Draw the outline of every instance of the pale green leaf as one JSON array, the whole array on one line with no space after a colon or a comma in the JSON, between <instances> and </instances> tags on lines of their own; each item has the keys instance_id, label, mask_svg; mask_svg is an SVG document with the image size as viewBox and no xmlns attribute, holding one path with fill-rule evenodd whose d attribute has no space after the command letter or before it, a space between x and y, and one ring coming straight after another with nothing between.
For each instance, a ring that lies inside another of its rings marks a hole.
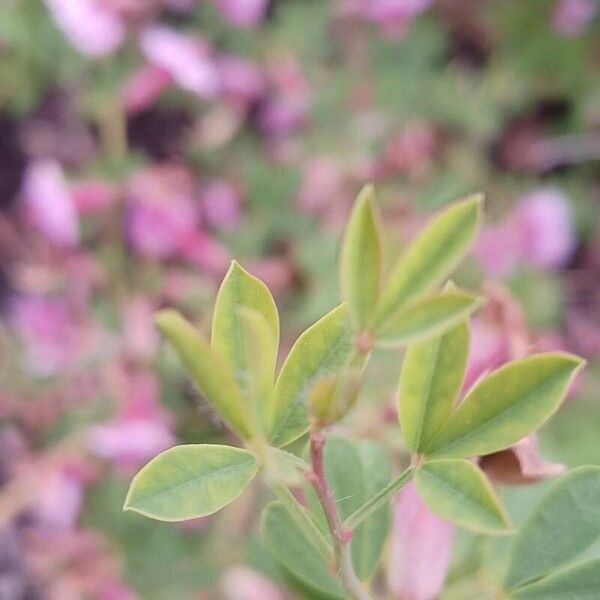
<instances>
[{"instance_id":1,"label":"pale green leaf","mask_svg":"<svg viewBox=\"0 0 600 600\"><path fill-rule=\"evenodd\" d=\"M374 191L372 185L366 185L358 196L351 218L347 227L342 249L341 268L341 280L343 295L355 324L359 330L364 329L369 323L375 309L379 294L381 282L381 253L380 236L378 228L378 219L374 202Z\"/></svg>"},{"instance_id":2,"label":"pale green leaf","mask_svg":"<svg viewBox=\"0 0 600 600\"><path fill-rule=\"evenodd\" d=\"M424 463L416 472L416 482L419 493L432 512L449 521L477 532L496 535L509 533L511 525L508 516L485 474L478 467L468 460L462 459L442 459Z\"/></svg>"},{"instance_id":3,"label":"pale green leaf","mask_svg":"<svg viewBox=\"0 0 600 600\"><path fill-rule=\"evenodd\" d=\"M572 567L559 571L531 584L517 589L509 595L516 600L597 600L600 595L600 557L596 559L576 564Z\"/></svg>"},{"instance_id":4,"label":"pale green leaf","mask_svg":"<svg viewBox=\"0 0 600 600\"><path fill-rule=\"evenodd\" d=\"M243 399L234 374L230 366L209 344L195 327L174 310L168 309L157 313L155 320L157 326L174 347L187 371L204 396L217 410L222 418L243 437L252 438L254 434L250 412Z\"/></svg>"},{"instance_id":5,"label":"pale green leaf","mask_svg":"<svg viewBox=\"0 0 600 600\"><path fill-rule=\"evenodd\" d=\"M377 324L382 325L398 311L444 282L469 250L474 241L480 225L480 217L483 195L477 194L453 205L436 218L409 247L393 270L383 290L382 295L377 311Z\"/></svg>"},{"instance_id":6,"label":"pale green leaf","mask_svg":"<svg viewBox=\"0 0 600 600\"><path fill-rule=\"evenodd\" d=\"M272 502L264 509L262 520L262 532L266 547L275 559L291 577L312 592L331 599L342 599L346 597L330 566L317 551L304 532L289 514L280 502Z\"/></svg>"},{"instance_id":7,"label":"pale green leaf","mask_svg":"<svg viewBox=\"0 0 600 600\"><path fill-rule=\"evenodd\" d=\"M584 364L583 359L564 353L544 353L511 362L489 375L474 388L447 420L443 427L423 451L430 457L467 457L485 455L501 450L517 442L537 429L556 411L565 396L574 377Z\"/></svg>"},{"instance_id":8,"label":"pale green leaf","mask_svg":"<svg viewBox=\"0 0 600 600\"><path fill-rule=\"evenodd\" d=\"M258 471L258 465L253 455L246 450L222 445L180 445L165 451L153 459L137 473L132 482L125 501L124 510L133 511L154 519L171 522L192 519L212 514L231 503L244 491Z\"/></svg>"},{"instance_id":9,"label":"pale green leaf","mask_svg":"<svg viewBox=\"0 0 600 600\"><path fill-rule=\"evenodd\" d=\"M275 390L275 414L272 441L275 446L283 446L295 440L308 430L309 416L308 395L315 383L323 377L335 374L347 363L353 351L353 334L350 326L348 312L345 305L340 305L306 330L298 339L292 348L282 368L277 380Z\"/></svg>"},{"instance_id":10,"label":"pale green leaf","mask_svg":"<svg viewBox=\"0 0 600 600\"><path fill-rule=\"evenodd\" d=\"M442 334L447 330L468 317L485 303L485 299L460 291L445 291L417 301L395 313L376 333L377 346L385 348L397 348L410 343L427 339Z\"/></svg>"},{"instance_id":11,"label":"pale green leaf","mask_svg":"<svg viewBox=\"0 0 600 600\"><path fill-rule=\"evenodd\" d=\"M272 340L269 335L269 325L263 314L255 310L243 306L239 308L240 335L244 340L245 363L247 368L245 386L247 394L250 400L256 422L256 427L266 433L270 432L272 424L274 405L274 378L273 349Z\"/></svg>"},{"instance_id":12,"label":"pale green leaf","mask_svg":"<svg viewBox=\"0 0 600 600\"><path fill-rule=\"evenodd\" d=\"M211 346L231 364L237 378L239 386L243 393L248 393L251 377L249 372L250 368L248 362L254 340L247 338L247 329L241 321L241 309L246 308L257 312L261 316L264 339L263 344L268 360L261 367L264 372L257 377L262 381L274 381L274 377L279 343L279 318L277 308L270 292L263 282L243 269L236 261L232 261L231 265L221 285L216 299L212 325Z\"/></svg>"},{"instance_id":13,"label":"pale green leaf","mask_svg":"<svg viewBox=\"0 0 600 600\"><path fill-rule=\"evenodd\" d=\"M451 413L455 401L463 383L469 352L470 335L468 322L463 321L443 335L426 341L409 345L406 352L400 375L398 413L402 432L407 448L413 453L420 453L441 427Z\"/></svg>"},{"instance_id":14,"label":"pale green leaf","mask_svg":"<svg viewBox=\"0 0 600 600\"><path fill-rule=\"evenodd\" d=\"M597 598L600 582L600 466L587 466L575 469L553 484L527 518L514 541L506 581L506 588L513 589L525 586L522 591L515 593L515 598ZM596 590L596 596L589 595L591 588ZM576 595L586 589L588 595ZM595 583L595 588L588 587L590 581Z\"/></svg>"}]
</instances>

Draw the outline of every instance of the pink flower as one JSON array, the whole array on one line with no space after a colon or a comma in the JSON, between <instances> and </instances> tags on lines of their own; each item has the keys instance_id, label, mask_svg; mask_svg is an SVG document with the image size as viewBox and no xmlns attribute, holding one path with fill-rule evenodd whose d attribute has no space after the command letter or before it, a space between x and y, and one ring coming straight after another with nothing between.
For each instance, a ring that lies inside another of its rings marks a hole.
<instances>
[{"instance_id":1,"label":"pink flower","mask_svg":"<svg viewBox=\"0 0 600 600\"><path fill-rule=\"evenodd\" d=\"M251 28L257 25L263 20L266 10L268 4L268 0L218 0L218 5L220 10L224 17L232 24L237 27L244 28Z\"/></svg>"},{"instance_id":2,"label":"pink flower","mask_svg":"<svg viewBox=\"0 0 600 600\"><path fill-rule=\"evenodd\" d=\"M153 358L157 350L159 341L157 332L153 322L154 314L154 307L144 296L137 296L129 299L124 309L122 322L123 334L123 340L129 356L142 361L147 361Z\"/></svg>"},{"instance_id":3,"label":"pink flower","mask_svg":"<svg viewBox=\"0 0 600 600\"><path fill-rule=\"evenodd\" d=\"M229 569L224 575L222 579L222 588L225 600L285 600L286 596L277 586L264 576L247 567L237 566Z\"/></svg>"},{"instance_id":4,"label":"pink flower","mask_svg":"<svg viewBox=\"0 0 600 600\"><path fill-rule=\"evenodd\" d=\"M71 247L77 244L79 240L79 223L74 200L60 165L56 162L51 160L39 160L30 164L25 173L22 192L26 215L34 227L56 246Z\"/></svg>"},{"instance_id":5,"label":"pink flower","mask_svg":"<svg viewBox=\"0 0 600 600\"><path fill-rule=\"evenodd\" d=\"M79 359L84 345L84 333L74 316L73 309L64 298L52 297L20 296L12 301L10 308L10 320L24 346L24 359L29 370L35 375L44 376L52 375L70 367Z\"/></svg>"},{"instance_id":6,"label":"pink flower","mask_svg":"<svg viewBox=\"0 0 600 600\"><path fill-rule=\"evenodd\" d=\"M77 50L85 54L95 57L105 56L114 52L121 44L125 35L125 26L117 12L110 9L109 5L99 0L45 0L49 10L57 25Z\"/></svg>"},{"instance_id":7,"label":"pink flower","mask_svg":"<svg viewBox=\"0 0 600 600\"><path fill-rule=\"evenodd\" d=\"M573 37L583 33L589 22L593 19L596 14L598 7L596 0L559 0L555 6L552 16L552 23L555 30L561 35L567 37Z\"/></svg>"},{"instance_id":8,"label":"pink flower","mask_svg":"<svg viewBox=\"0 0 600 600\"><path fill-rule=\"evenodd\" d=\"M519 238L518 242L523 262L541 268L553 268L561 266L566 263L574 251L575 243L570 207L568 198L558 190L553 188L544 188L533 192L522 198L516 210L516 217Z\"/></svg>"},{"instance_id":9,"label":"pink flower","mask_svg":"<svg viewBox=\"0 0 600 600\"><path fill-rule=\"evenodd\" d=\"M515 228L513 222L509 220L501 223L484 228L477 241L474 250L474 254L487 276L493 278L503 278L511 274L513 270L518 263L520 258L520 253Z\"/></svg>"},{"instance_id":10,"label":"pink flower","mask_svg":"<svg viewBox=\"0 0 600 600\"><path fill-rule=\"evenodd\" d=\"M406 600L433 600L438 597L444 583L449 567L454 536L454 530L452 526L432 513L422 501L417 491L415 482L411 482L398 495L395 502L388 570L388 582L390 590L395 598Z\"/></svg>"},{"instance_id":11,"label":"pink flower","mask_svg":"<svg viewBox=\"0 0 600 600\"><path fill-rule=\"evenodd\" d=\"M169 415L159 406L159 386L157 381L152 375L141 373L126 377L122 392L125 403L124 410L113 422L95 427L90 431L88 442L91 451L98 456L115 461L118 466L129 470L137 468L158 453L170 447L176 442L171 430Z\"/></svg>"},{"instance_id":12,"label":"pink flower","mask_svg":"<svg viewBox=\"0 0 600 600\"><path fill-rule=\"evenodd\" d=\"M188 171L181 167L170 165L164 165L147 169L136 174L129 184L127 194L127 229L130 242L139 253L149 258L162 259L172 257L195 236L198 228L198 212L194 200L193 181Z\"/></svg>"},{"instance_id":13,"label":"pink flower","mask_svg":"<svg viewBox=\"0 0 600 600\"><path fill-rule=\"evenodd\" d=\"M497 225L485 227L475 246L475 255L487 276L493 278L501 278L510 275L516 266L520 264L545 269L552 269L564 265L571 257L575 248L575 237L568 198L558 190L553 188L541 188L521 198L510 218Z\"/></svg>"},{"instance_id":14,"label":"pink flower","mask_svg":"<svg viewBox=\"0 0 600 600\"><path fill-rule=\"evenodd\" d=\"M211 50L207 42L197 36L186 35L166 26L154 25L143 30L139 39L141 50L150 63L164 70L182 88L196 94L202 98L209 99L214 97L220 92L221 86L218 70L211 55Z\"/></svg>"},{"instance_id":15,"label":"pink flower","mask_svg":"<svg viewBox=\"0 0 600 600\"><path fill-rule=\"evenodd\" d=\"M264 75L258 66L249 60L231 55L224 55L219 57L217 64L222 84L223 92L237 99L241 99L245 102L251 102L255 100L264 93L266 83Z\"/></svg>"},{"instance_id":16,"label":"pink flower","mask_svg":"<svg viewBox=\"0 0 600 600\"><path fill-rule=\"evenodd\" d=\"M173 82L171 75L163 68L153 65L149 65L134 73L126 83L122 92L123 101L124 107L128 114L134 114L144 110L151 106L154 102Z\"/></svg>"},{"instance_id":17,"label":"pink flower","mask_svg":"<svg viewBox=\"0 0 600 600\"><path fill-rule=\"evenodd\" d=\"M89 179L91 180L84 180L74 184L71 191L74 204L77 210L81 214L91 214L105 210L113 206L117 200L118 192L115 186L107 181Z\"/></svg>"},{"instance_id":18,"label":"pink flower","mask_svg":"<svg viewBox=\"0 0 600 600\"><path fill-rule=\"evenodd\" d=\"M230 262L231 258L227 249L215 239L202 232L198 232L193 238L189 238L181 248L181 255L192 263L197 265L209 273L217 277L222 277L226 272Z\"/></svg>"},{"instance_id":19,"label":"pink flower","mask_svg":"<svg viewBox=\"0 0 600 600\"><path fill-rule=\"evenodd\" d=\"M414 19L431 5L432 0L358 0L350 4L350 12L356 14L379 24L385 32L396 37L403 36Z\"/></svg>"},{"instance_id":20,"label":"pink flower","mask_svg":"<svg viewBox=\"0 0 600 600\"><path fill-rule=\"evenodd\" d=\"M230 231L238 227L241 219L241 198L235 186L226 180L215 180L207 185L203 190L201 197L203 215L205 224L217 230Z\"/></svg>"},{"instance_id":21,"label":"pink flower","mask_svg":"<svg viewBox=\"0 0 600 600\"><path fill-rule=\"evenodd\" d=\"M36 491L33 504L31 508L34 515L44 527L54 531L66 531L74 528L80 513L84 494L83 482L85 473L75 465L62 464L41 470L36 479Z\"/></svg>"}]
</instances>

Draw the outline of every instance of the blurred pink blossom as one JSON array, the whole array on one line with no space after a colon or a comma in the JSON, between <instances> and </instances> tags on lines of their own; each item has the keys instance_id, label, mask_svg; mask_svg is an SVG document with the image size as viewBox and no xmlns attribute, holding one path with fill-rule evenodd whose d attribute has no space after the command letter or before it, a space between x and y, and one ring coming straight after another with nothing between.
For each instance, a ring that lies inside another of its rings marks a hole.
<instances>
[{"instance_id":1,"label":"blurred pink blossom","mask_svg":"<svg viewBox=\"0 0 600 600\"><path fill-rule=\"evenodd\" d=\"M573 37L582 34L589 23L597 13L598 7L597 0L558 0L552 14L552 24L555 30L561 35L567 37Z\"/></svg>"},{"instance_id":2,"label":"blurred pink blossom","mask_svg":"<svg viewBox=\"0 0 600 600\"><path fill-rule=\"evenodd\" d=\"M143 296L134 296L128 300L123 312L123 339L127 353L132 358L143 361L151 360L154 356L158 347L159 339L154 323L154 308L151 302Z\"/></svg>"},{"instance_id":3,"label":"blurred pink blossom","mask_svg":"<svg viewBox=\"0 0 600 600\"><path fill-rule=\"evenodd\" d=\"M160 165L137 173L129 183L127 190L127 229L130 242L139 253L149 258L160 259L168 258L178 253L181 248L187 245L196 234L198 227L198 211L194 199L194 188L191 176L185 168L173 165Z\"/></svg>"},{"instance_id":4,"label":"blurred pink blossom","mask_svg":"<svg viewBox=\"0 0 600 600\"><path fill-rule=\"evenodd\" d=\"M147 65L132 75L126 82L122 92L123 104L125 109L128 114L134 114L144 110L151 106L166 89L173 84L173 79L169 73L161 67L153 65Z\"/></svg>"},{"instance_id":5,"label":"blurred pink blossom","mask_svg":"<svg viewBox=\"0 0 600 600\"><path fill-rule=\"evenodd\" d=\"M399 37L404 35L413 20L420 14L429 8L433 0L351 0L348 4L347 10L351 14L355 14L379 24L383 31L395 37Z\"/></svg>"},{"instance_id":6,"label":"blurred pink blossom","mask_svg":"<svg viewBox=\"0 0 600 600\"><path fill-rule=\"evenodd\" d=\"M575 247L575 241L569 199L556 188L544 188L535 191L522 198L516 209L515 215L519 237L517 241L524 262L538 268L552 268L562 266L571 256Z\"/></svg>"},{"instance_id":7,"label":"blurred pink blossom","mask_svg":"<svg viewBox=\"0 0 600 600\"><path fill-rule=\"evenodd\" d=\"M79 240L79 222L73 196L60 165L52 160L39 160L30 163L25 173L22 192L26 216L44 237L57 246L71 247L77 244Z\"/></svg>"},{"instance_id":8,"label":"blurred pink blossom","mask_svg":"<svg viewBox=\"0 0 600 600\"><path fill-rule=\"evenodd\" d=\"M202 232L198 232L193 238L189 238L181 247L181 255L192 263L197 265L204 270L217 277L223 276L227 270L231 259L229 252L226 247L210 236Z\"/></svg>"},{"instance_id":9,"label":"blurred pink blossom","mask_svg":"<svg viewBox=\"0 0 600 600\"><path fill-rule=\"evenodd\" d=\"M444 583L449 567L454 536L454 530L452 526L432 513L422 501L417 491L415 483L411 482L400 492L395 500L388 571L388 585L394 597L400 600L433 600L438 597Z\"/></svg>"},{"instance_id":10,"label":"blurred pink blossom","mask_svg":"<svg viewBox=\"0 0 600 600\"><path fill-rule=\"evenodd\" d=\"M170 75L175 82L182 88L192 92L205 99L213 98L219 93L221 88L219 74L209 44L200 37L182 33L169 27L161 25L152 25L142 31L139 38L141 50L149 62L153 65L161 68Z\"/></svg>"},{"instance_id":11,"label":"blurred pink blossom","mask_svg":"<svg viewBox=\"0 0 600 600\"><path fill-rule=\"evenodd\" d=\"M217 65L222 84L223 92L235 98L248 102L254 101L264 93L266 83L264 75L260 68L254 63L246 59L232 55L222 55L217 60Z\"/></svg>"},{"instance_id":12,"label":"blurred pink blossom","mask_svg":"<svg viewBox=\"0 0 600 600\"><path fill-rule=\"evenodd\" d=\"M286 595L277 586L264 576L253 570L247 567L241 566L237 566L229 569L223 574L221 586L225 600L286 600Z\"/></svg>"},{"instance_id":13,"label":"blurred pink blossom","mask_svg":"<svg viewBox=\"0 0 600 600\"><path fill-rule=\"evenodd\" d=\"M176 442L171 430L169 414L159 406L160 391L158 381L151 374L141 373L131 375L126 378L123 388L124 408L119 416L112 422L92 428L89 434L88 443L91 451L98 456L112 460L121 468L129 470L135 469L160 452L170 447Z\"/></svg>"},{"instance_id":14,"label":"blurred pink blossom","mask_svg":"<svg viewBox=\"0 0 600 600\"><path fill-rule=\"evenodd\" d=\"M83 501L84 491L84 484L90 474L83 466L63 461L64 464L52 465L41 470L36 479L36 491L31 509L34 515L43 527L52 531L65 531L73 529L77 522Z\"/></svg>"},{"instance_id":15,"label":"blurred pink blossom","mask_svg":"<svg viewBox=\"0 0 600 600\"><path fill-rule=\"evenodd\" d=\"M290 59L280 61L271 67L269 75L272 90L258 114L258 124L265 134L272 136L286 136L296 131L305 125L308 119L308 113L311 97L311 90L308 82L296 61Z\"/></svg>"},{"instance_id":16,"label":"blurred pink blossom","mask_svg":"<svg viewBox=\"0 0 600 600\"><path fill-rule=\"evenodd\" d=\"M477 259L488 277L501 278L508 276L518 264L522 264L544 269L550 269L562 266L570 259L574 251L576 242L569 201L565 195L555 188L543 188L528 194L521 199L508 219L496 225L486 227L477 241L474 252Z\"/></svg>"},{"instance_id":17,"label":"blurred pink blossom","mask_svg":"<svg viewBox=\"0 0 600 600\"><path fill-rule=\"evenodd\" d=\"M218 0L218 5L221 12L226 19L232 24L237 27L244 28L251 28L257 25L263 20L268 4L268 0Z\"/></svg>"},{"instance_id":18,"label":"blurred pink blossom","mask_svg":"<svg viewBox=\"0 0 600 600\"><path fill-rule=\"evenodd\" d=\"M241 199L238 191L233 184L225 180L215 180L206 185L201 194L202 212L205 224L215 229L225 231L231 231L239 226L241 219Z\"/></svg>"},{"instance_id":19,"label":"blurred pink blossom","mask_svg":"<svg viewBox=\"0 0 600 600\"><path fill-rule=\"evenodd\" d=\"M52 375L70 368L80 359L85 343L84 338L85 332L75 318L73 309L65 299L56 297L28 296L20 296L13 300L10 307L10 320L24 346L24 357L27 368L34 374L40 376Z\"/></svg>"},{"instance_id":20,"label":"blurred pink blossom","mask_svg":"<svg viewBox=\"0 0 600 600\"><path fill-rule=\"evenodd\" d=\"M100 0L45 0L47 6L57 25L75 48L85 54L96 57L106 56L116 51L123 41L126 32L124 23L117 12L111 9L109 4Z\"/></svg>"},{"instance_id":21,"label":"blurred pink blossom","mask_svg":"<svg viewBox=\"0 0 600 600\"><path fill-rule=\"evenodd\" d=\"M115 185L107 181L103 180L90 179L80 181L73 185L71 192L74 204L77 210L80 214L85 214L94 213L108 209L116 203L118 195L118 191Z\"/></svg>"}]
</instances>

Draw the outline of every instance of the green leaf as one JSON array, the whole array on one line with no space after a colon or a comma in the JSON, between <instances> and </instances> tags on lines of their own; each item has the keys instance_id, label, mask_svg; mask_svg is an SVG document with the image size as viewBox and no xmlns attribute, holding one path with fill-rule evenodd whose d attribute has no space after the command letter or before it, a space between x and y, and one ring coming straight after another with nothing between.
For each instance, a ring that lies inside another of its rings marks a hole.
<instances>
[{"instance_id":1,"label":"green leaf","mask_svg":"<svg viewBox=\"0 0 600 600\"><path fill-rule=\"evenodd\" d=\"M509 597L518 600L598 600L600 588L600 557L549 575L539 581L518 589L513 592Z\"/></svg>"},{"instance_id":2,"label":"green leaf","mask_svg":"<svg viewBox=\"0 0 600 600\"><path fill-rule=\"evenodd\" d=\"M451 414L455 400L462 386L469 353L470 335L468 322L464 321L443 335L424 342L408 345L400 375L398 413L402 432L407 448L413 453L420 453L426 446Z\"/></svg>"},{"instance_id":3,"label":"green leaf","mask_svg":"<svg viewBox=\"0 0 600 600\"><path fill-rule=\"evenodd\" d=\"M172 344L177 352L187 371L204 396L217 410L223 419L244 438L252 438L254 434L250 412L243 399L232 370L228 363L215 351L210 346L201 334L185 319L176 311L168 309L159 312L155 318L156 325Z\"/></svg>"},{"instance_id":4,"label":"green leaf","mask_svg":"<svg viewBox=\"0 0 600 600\"><path fill-rule=\"evenodd\" d=\"M377 311L377 323L382 326L401 309L432 290L446 279L466 254L474 241L480 225L480 215L483 196L476 194L452 206L439 215L410 246L394 268L383 291Z\"/></svg>"},{"instance_id":5,"label":"green leaf","mask_svg":"<svg viewBox=\"0 0 600 600\"><path fill-rule=\"evenodd\" d=\"M353 442L345 438L330 437L325 448L325 466L327 477L335 496L342 520L346 519L388 484L390 477L390 468L387 456L380 446L371 442ZM389 523L389 505L385 504L375 512L355 529L351 547L354 566L359 578L366 579L372 575L378 563L387 534Z\"/></svg>"},{"instance_id":6,"label":"green leaf","mask_svg":"<svg viewBox=\"0 0 600 600\"><path fill-rule=\"evenodd\" d=\"M567 392L575 374L582 368L584 362L581 358L564 353L544 353L511 362L494 372L477 385L450 416L440 431L427 446L424 451L428 457L467 457L485 455L501 450L517 442L537 429L556 411Z\"/></svg>"},{"instance_id":7,"label":"green leaf","mask_svg":"<svg viewBox=\"0 0 600 600\"><path fill-rule=\"evenodd\" d=\"M265 508L262 518L262 532L266 546L273 557L293 578L298 580L305 587L316 594L325 594L327 598L338 599L344 599L345 595L339 583L334 576L330 566L317 551L302 529L297 524L280 502L272 502Z\"/></svg>"},{"instance_id":8,"label":"green leaf","mask_svg":"<svg viewBox=\"0 0 600 600\"><path fill-rule=\"evenodd\" d=\"M485 299L460 291L445 291L417 301L399 311L380 328L376 331L377 346L384 348L397 348L404 345L439 335L468 317L485 303Z\"/></svg>"},{"instance_id":9,"label":"green leaf","mask_svg":"<svg viewBox=\"0 0 600 600\"><path fill-rule=\"evenodd\" d=\"M378 228L378 219L374 203L374 190L372 185L366 185L360 193L356 201L346 232L342 248L341 269L341 280L343 295L355 324L359 330L364 329L369 323L374 313L380 290L381 280L381 251L380 236Z\"/></svg>"},{"instance_id":10,"label":"green leaf","mask_svg":"<svg viewBox=\"0 0 600 600\"><path fill-rule=\"evenodd\" d=\"M244 339L244 351L246 355L245 362L247 369L246 390L250 399L256 421L256 428L268 433L272 425L274 405L274 379L273 346L269 334L269 324L263 315L257 311L246 307L239 307L240 337Z\"/></svg>"},{"instance_id":11,"label":"green leaf","mask_svg":"<svg viewBox=\"0 0 600 600\"><path fill-rule=\"evenodd\" d=\"M527 518L514 541L505 586L510 590L525 586L513 596L517 598L597 598L600 587L600 486L600 466L587 466L574 469L550 487Z\"/></svg>"},{"instance_id":12,"label":"green leaf","mask_svg":"<svg viewBox=\"0 0 600 600\"><path fill-rule=\"evenodd\" d=\"M344 305L340 305L306 330L298 339L292 348L279 374L275 388L275 415L272 439L274 445L280 447L292 442L308 430L309 416L308 395L315 383L321 378L337 373L340 368L344 366L353 353L353 336L349 323L348 311Z\"/></svg>"},{"instance_id":13,"label":"green leaf","mask_svg":"<svg viewBox=\"0 0 600 600\"><path fill-rule=\"evenodd\" d=\"M212 514L229 504L243 492L257 473L258 465L253 455L249 451L222 445L180 445L164 451L152 460L137 473L132 482L125 501L124 510L133 511L154 519L171 522L187 520Z\"/></svg>"},{"instance_id":14,"label":"green leaf","mask_svg":"<svg viewBox=\"0 0 600 600\"><path fill-rule=\"evenodd\" d=\"M511 526L509 519L491 484L483 472L469 460L461 459L442 459L424 463L416 472L416 482L419 493L432 512L445 519L474 531L489 534L508 534Z\"/></svg>"},{"instance_id":15,"label":"green leaf","mask_svg":"<svg viewBox=\"0 0 600 600\"><path fill-rule=\"evenodd\" d=\"M258 313L262 319L253 319L255 328L260 328L263 341L264 364L260 364L261 372L256 378L268 385L273 385L279 342L279 318L277 308L270 292L264 283L244 270L236 261L232 261L231 265L221 285L216 300L212 325L211 346L230 363L236 375L239 386L243 393L251 395L249 388L252 377L249 364L255 340L249 337L248 329L242 321L242 309L249 309Z\"/></svg>"}]
</instances>

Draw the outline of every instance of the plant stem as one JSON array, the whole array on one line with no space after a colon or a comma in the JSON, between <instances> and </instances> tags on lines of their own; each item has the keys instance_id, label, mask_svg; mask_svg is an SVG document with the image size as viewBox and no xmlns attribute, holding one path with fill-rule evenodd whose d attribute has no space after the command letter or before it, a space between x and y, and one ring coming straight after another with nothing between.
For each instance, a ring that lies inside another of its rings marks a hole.
<instances>
[{"instance_id":1,"label":"plant stem","mask_svg":"<svg viewBox=\"0 0 600 600\"><path fill-rule=\"evenodd\" d=\"M412 478L415 472L415 468L411 466L404 471L396 478L347 518L344 523L344 527L351 530L355 529L360 523L378 509L384 504L389 501L391 497L406 485Z\"/></svg>"},{"instance_id":2,"label":"plant stem","mask_svg":"<svg viewBox=\"0 0 600 600\"><path fill-rule=\"evenodd\" d=\"M306 510L296 499L287 487L277 482L271 481L270 486L274 493L296 523L303 531L308 539L312 542L315 548L328 563L332 561L334 557L333 549L331 545L309 515Z\"/></svg>"},{"instance_id":3,"label":"plant stem","mask_svg":"<svg viewBox=\"0 0 600 600\"><path fill-rule=\"evenodd\" d=\"M352 530L343 525L334 494L326 478L323 456L326 439L322 432L312 431L310 439L310 451L312 470L309 480L315 491L322 507L332 536L335 560L342 585L352 600L371 600L371 596L359 580L354 569L351 552Z\"/></svg>"}]
</instances>

